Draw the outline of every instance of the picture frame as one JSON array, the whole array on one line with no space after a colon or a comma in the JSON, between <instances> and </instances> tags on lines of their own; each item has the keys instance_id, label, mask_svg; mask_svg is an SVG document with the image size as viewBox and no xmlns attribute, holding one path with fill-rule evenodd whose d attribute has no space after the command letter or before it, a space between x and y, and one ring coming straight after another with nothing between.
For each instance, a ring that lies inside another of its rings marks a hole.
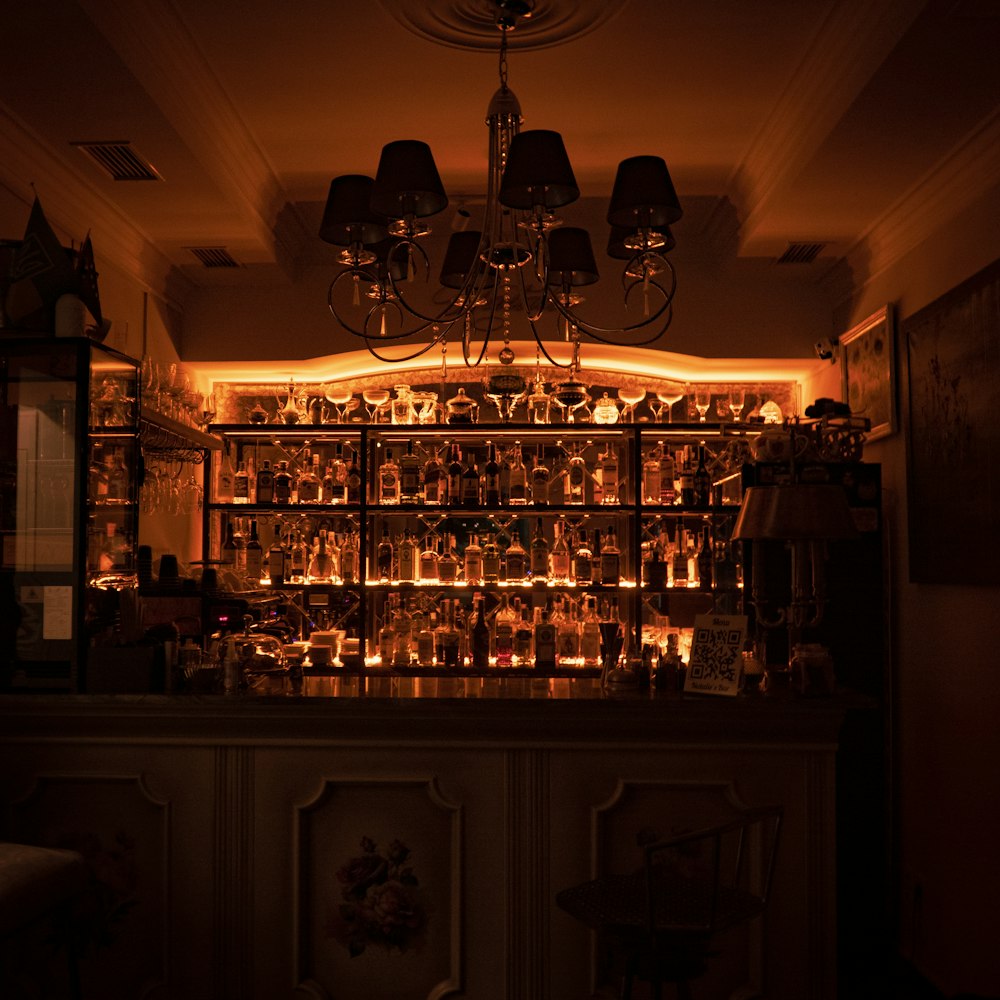
<instances>
[{"instance_id":1,"label":"picture frame","mask_svg":"<svg viewBox=\"0 0 1000 1000\"><path fill-rule=\"evenodd\" d=\"M849 404L853 416L867 417L870 421L869 441L874 441L897 432L897 420L894 335L894 309L888 304L840 336L843 399Z\"/></svg>"}]
</instances>

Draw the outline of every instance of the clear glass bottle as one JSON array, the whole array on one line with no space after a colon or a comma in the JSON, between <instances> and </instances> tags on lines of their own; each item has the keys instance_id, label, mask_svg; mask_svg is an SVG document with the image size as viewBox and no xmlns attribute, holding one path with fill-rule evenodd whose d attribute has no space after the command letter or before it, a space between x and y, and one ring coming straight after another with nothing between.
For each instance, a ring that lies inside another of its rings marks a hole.
<instances>
[{"instance_id":1,"label":"clear glass bottle","mask_svg":"<svg viewBox=\"0 0 1000 1000\"><path fill-rule=\"evenodd\" d=\"M288 504L292 499L293 478L288 468L288 462L283 460L278 462L273 478L273 503Z\"/></svg>"},{"instance_id":2,"label":"clear glass bottle","mask_svg":"<svg viewBox=\"0 0 1000 1000\"><path fill-rule=\"evenodd\" d=\"M272 541L267 554L267 562L268 574L272 588L284 586L287 569L288 554L285 546L282 542L279 528L276 524L272 537Z\"/></svg>"},{"instance_id":3,"label":"clear glass bottle","mask_svg":"<svg viewBox=\"0 0 1000 1000\"><path fill-rule=\"evenodd\" d=\"M518 533L515 529L511 536L511 541L506 551L506 580L511 583L521 583L527 578L527 552L524 548Z\"/></svg>"},{"instance_id":4,"label":"clear glass bottle","mask_svg":"<svg viewBox=\"0 0 1000 1000\"><path fill-rule=\"evenodd\" d=\"M656 504L661 502L660 455L662 444L656 448L650 449L645 458L642 465L642 498L644 503Z\"/></svg>"},{"instance_id":5,"label":"clear glass bottle","mask_svg":"<svg viewBox=\"0 0 1000 1000\"><path fill-rule=\"evenodd\" d=\"M507 668L512 666L513 661L514 639L515 627L517 619L509 604L509 596L502 592L499 606L493 619L494 644L496 659L496 667L501 668Z\"/></svg>"},{"instance_id":6,"label":"clear glass bottle","mask_svg":"<svg viewBox=\"0 0 1000 1000\"><path fill-rule=\"evenodd\" d=\"M550 469L545 458L543 445L539 444L534 460L534 465L531 471L530 484L531 503L536 506L549 505Z\"/></svg>"},{"instance_id":7,"label":"clear glass bottle","mask_svg":"<svg viewBox=\"0 0 1000 1000\"><path fill-rule=\"evenodd\" d=\"M424 582L436 582L439 578L439 554L437 548L437 540L429 534L425 538L424 547L420 554L419 561L419 581Z\"/></svg>"},{"instance_id":8,"label":"clear glass bottle","mask_svg":"<svg viewBox=\"0 0 1000 1000\"><path fill-rule=\"evenodd\" d=\"M561 520L554 523L555 538L550 555L551 579L554 583L563 584L571 582L572 557L566 536L566 523Z\"/></svg>"},{"instance_id":9,"label":"clear glass bottle","mask_svg":"<svg viewBox=\"0 0 1000 1000\"><path fill-rule=\"evenodd\" d=\"M429 458L423 467L423 494L425 503L434 505L447 503L447 474L435 450L432 446Z\"/></svg>"},{"instance_id":10,"label":"clear glass bottle","mask_svg":"<svg viewBox=\"0 0 1000 1000\"><path fill-rule=\"evenodd\" d=\"M388 523L384 523L382 529L382 535L376 549L376 570L379 581L385 583L394 579L394 547L390 535Z\"/></svg>"},{"instance_id":11,"label":"clear glass bottle","mask_svg":"<svg viewBox=\"0 0 1000 1000\"><path fill-rule=\"evenodd\" d=\"M514 608L516 615L514 634L514 643L513 654L516 666L527 666L531 663L533 656L533 625L529 613L529 607L521 605L520 598L515 598L515 604Z\"/></svg>"},{"instance_id":12,"label":"clear glass bottle","mask_svg":"<svg viewBox=\"0 0 1000 1000\"><path fill-rule=\"evenodd\" d=\"M589 594L585 599L583 617L580 626L580 654L584 667L595 667L599 665L601 640L600 629L600 622L597 612L597 598Z\"/></svg>"},{"instance_id":13,"label":"clear glass bottle","mask_svg":"<svg viewBox=\"0 0 1000 1000\"><path fill-rule=\"evenodd\" d=\"M235 503L235 483L236 471L233 465L231 449L227 440L225 448L225 454L219 470L216 487L216 501L220 503Z\"/></svg>"},{"instance_id":14,"label":"clear glass bottle","mask_svg":"<svg viewBox=\"0 0 1000 1000\"><path fill-rule=\"evenodd\" d=\"M618 585L621 580L621 565L620 552L613 529L609 528L606 533L602 545L600 560L601 585Z\"/></svg>"},{"instance_id":15,"label":"clear glass bottle","mask_svg":"<svg viewBox=\"0 0 1000 1000\"><path fill-rule=\"evenodd\" d=\"M455 611L455 602L447 599L444 603L444 619L442 624L439 645L442 652L440 665L447 669L454 670L461 666L461 634L457 626Z\"/></svg>"},{"instance_id":16,"label":"clear glass bottle","mask_svg":"<svg viewBox=\"0 0 1000 1000\"><path fill-rule=\"evenodd\" d=\"M357 534L353 531L349 531L345 535L339 550L339 567L341 582L345 584L353 584L358 582L359 574L359 551Z\"/></svg>"},{"instance_id":17,"label":"clear glass bottle","mask_svg":"<svg viewBox=\"0 0 1000 1000\"><path fill-rule=\"evenodd\" d=\"M421 481L421 463L419 457L413 452L413 438L407 440L406 450L399 460L399 493L401 502L408 503L416 503L422 500Z\"/></svg>"},{"instance_id":18,"label":"clear glass bottle","mask_svg":"<svg viewBox=\"0 0 1000 1000\"><path fill-rule=\"evenodd\" d=\"M556 627L550 620L549 610L545 609L538 609L539 613L534 625L533 645L534 651L534 667L537 672L544 673L553 673L556 667Z\"/></svg>"},{"instance_id":19,"label":"clear glass bottle","mask_svg":"<svg viewBox=\"0 0 1000 1000\"><path fill-rule=\"evenodd\" d=\"M672 561L672 585L676 587L687 587L689 578L688 573L688 560L686 532L679 520L677 524Z\"/></svg>"},{"instance_id":20,"label":"clear glass bottle","mask_svg":"<svg viewBox=\"0 0 1000 1000\"><path fill-rule=\"evenodd\" d=\"M588 543L586 529L581 528L578 532L578 536L575 543L573 557L573 575L576 582L580 586L587 586L593 582L593 553Z\"/></svg>"},{"instance_id":21,"label":"clear glass bottle","mask_svg":"<svg viewBox=\"0 0 1000 1000\"><path fill-rule=\"evenodd\" d=\"M599 456L599 477L601 489L601 504L619 504L619 465L618 452L613 442L609 441L606 446L605 451Z\"/></svg>"},{"instance_id":22,"label":"clear glass bottle","mask_svg":"<svg viewBox=\"0 0 1000 1000\"><path fill-rule=\"evenodd\" d=\"M460 566L459 561L455 553L455 536L450 534L444 540L443 549L438 560L437 570L439 581L444 584L454 584L458 579Z\"/></svg>"},{"instance_id":23,"label":"clear glass bottle","mask_svg":"<svg viewBox=\"0 0 1000 1000\"><path fill-rule=\"evenodd\" d=\"M400 601L394 613L392 627L393 633L392 656L392 664L394 668L408 667L411 661L412 647L412 618Z\"/></svg>"},{"instance_id":24,"label":"clear glass bottle","mask_svg":"<svg viewBox=\"0 0 1000 1000\"><path fill-rule=\"evenodd\" d=\"M572 606L565 597L561 597L556 606L558 612L552 616L556 624L557 666L564 668L572 668L579 665L580 639L579 627Z\"/></svg>"},{"instance_id":25,"label":"clear glass bottle","mask_svg":"<svg viewBox=\"0 0 1000 1000\"><path fill-rule=\"evenodd\" d=\"M397 505L400 501L400 490L399 467L394 458L392 448L385 448L385 455L379 468L378 482L379 486L379 504L384 505Z\"/></svg>"},{"instance_id":26,"label":"clear glass bottle","mask_svg":"<svg viewBox=\"0 0 1000 1000\"><path fill-rule=\"evenodd\" d=\"M316 539L316 546L312 554L308 568L307 575L310 580L316 582L332 582L334 568L332 559L327 549L327 534L326 529L321 529Z\"/></svg>"},{"instance_id":27,"label":"clear glass bottle","mask_svg":"<svg viewBox=\"0 0 1000 1000\"><path fill-rule=\"evenodd\" d=\"M676 499L676 465L671 448L660 441L659 453L660 502L664 504L673 504Z\"/></svg>"},{"instance_id":28,"label":"clear glass bottle","mask_svg":"<svg viewBox=\"0 0 1000 1000\"><path fill-rule=\"evenodd\" d=\"M299 503L305 503L314 504L319 502L322 482L320 474L320 457L318 453L313 453L308 463L304 465L303 470L298 479L297 498Z\"/></svg>"},{"instance_id":29,"label":"clear glass bottle","mask_svg":"<svg viewBox=\"0 0 1000 1000\"><path fill-rule=\"evenodd\" d=\"M424 617L416 636L416 654L418 666L428 668L433 666L436 646L437 618L436 612Z\"/></svg>"},{"instance_id":30,"label":"clear glass bottle","mask_svg":"<svg viewBox=\"0 0 1000 1000\"><path fill-rule=\"evenodd\" d=\"M289 582L299 584L304 583L308 564L308 547L300 531L297 531L292 541L289 556L289 567L288 572Z\"/></svg>"},{"instance_id":31,"label":"clear glass bottle","mask_svg":"<svg viewBox=\"0 0 1000 1000\"><path fill-rule=\"evenodd\" d=\"M348 468L346 476L345 498L348 504L360 504L362 483L361 470L358 461L358 454L357 449L352 449L352 455L351 462Z\"/></svg>"},{"instance_id":32,"label":"clear glass bottle","mask_svg":"<svg viewBox=\"0 0 1000 1000\"><path fill-rule=\"evenodd\" d=\"M484 583L498 583L500 574L500 551L493 533L489 533L482 547L482 577Z\"/></svg>"},{"instance_id":33,"label":"clear glass bottle","mask_svg":"<svg viewBox=\"0 0 1000 1000\"><path fill-rule=\"evenodd\" d=\"M409 528L404 528L403 536L398 545L397 560L397 576L400 582L413 582L417 580L418 562L418 555L417 544Z\"/></svg>"},{"instance_id":34,"label":"clear glass bottle","mask_svg":"<svg viewBox=\"0 0 1000 1000\"><path fill-rule=\"evenodd\" d=\"M478 541L478 536L472 535L465 549L464 556L464 581L469 584L477 584L483 581L483 564L482 549Z\"/></svg>"},{"instance_id":35,"label":"clear glass bottle","mask_svg":"<svg viewBox=\"0 0 1000 1000\"><path fill-rule=\"evenodd\" d=\"M538 518L530 546L530 574L533 581L547 581L549 572L549 544L545 536L542 518Z\"/></svg>"},{"instance_id":36,"label":"clear glass bottle","mask_svg":"<svg viewBox=\"0 0 1000 1000\"><path fill-rule=\"evenodd\" d=\"M527 469L524 464L522 450L520 442L515 442L515 446L511 451L510 470L509 501L511 505L522 506L526 504L528 499L528 476Z\"/></svg>"},{"instance_id":37,"label":"clear glass bottle","mask_svg":"<svg viewBox=\"0 0 1000 1000\"><path fill-rule=\"evenodd\" d=\"M238 463L233 482L233 502L236 504L246 504L250 502L250 482L245 462L241 460Z\"/></svg>"},{"instance_id":38,"label":"clear glass bottle","mask_svg":"<svg viewBox=\"0 0 1000 1000\"><path fill-rule=\"evenodd\" d=\"M574 447L567 459L564 477L564 503L573 505L584 504L586 497L586 486L588 475L585 458L578 448Z\"/></svg>"}]
</instances>

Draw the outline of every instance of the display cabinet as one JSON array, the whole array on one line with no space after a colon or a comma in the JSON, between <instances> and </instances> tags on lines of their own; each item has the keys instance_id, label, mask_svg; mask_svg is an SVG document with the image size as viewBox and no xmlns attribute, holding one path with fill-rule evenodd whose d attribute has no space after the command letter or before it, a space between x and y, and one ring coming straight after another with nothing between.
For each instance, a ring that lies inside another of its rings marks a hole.
<instances>
[{"instance_id":1,"label":"display cabinet","mask_svg":"<svg viewBox=\"0 0 1000 1000\"><path fill-rule=\"evenodd\" d=\"M741 495L741 471L759 427L735 424L452 424L306 424L214 425L227 446L211 475L213 492L207 510L205 554L243 594L283 593L302 621L304 637L313 629L340 634L338 667L378 673L460 674L492 672L585 676L640 655L643 646L681 639L698 613L742 611L740 554L730 538Z\"/></svg>"},{"instance_id":2,"label":"display cabinet","mask_svg":"<svg viewBox=\"0 0 1000 1000\"><path fill-rule=\"evenodd\" d=\"M2 549L0 575L3 687L21 689L83 689L86 650L90 640L120 608L120 601L108 595L136 587L137 485L141 467L137 389L138 362L86 338L5 340L0 369L0 542Z\"/></svg>"}]
</instances>

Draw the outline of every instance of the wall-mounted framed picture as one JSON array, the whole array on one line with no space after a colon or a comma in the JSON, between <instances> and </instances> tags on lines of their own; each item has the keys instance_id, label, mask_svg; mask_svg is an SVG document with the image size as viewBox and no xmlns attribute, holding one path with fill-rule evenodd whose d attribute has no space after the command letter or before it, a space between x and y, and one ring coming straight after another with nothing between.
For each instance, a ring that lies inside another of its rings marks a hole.
<instances>
[{"instance_id":1,"label":"wall-mounted framed picture","mask_svg":"<svg viewBox=\"0 0 1000 1000\"><path fill-rule=\"evenodd\" d=\"M886 305L840 337L843 395L853 415L870 419L871 428L867 440L873 441L894 433L897 429L894 343L894 317L892 305Z\"/></svg>"}]
</instances>

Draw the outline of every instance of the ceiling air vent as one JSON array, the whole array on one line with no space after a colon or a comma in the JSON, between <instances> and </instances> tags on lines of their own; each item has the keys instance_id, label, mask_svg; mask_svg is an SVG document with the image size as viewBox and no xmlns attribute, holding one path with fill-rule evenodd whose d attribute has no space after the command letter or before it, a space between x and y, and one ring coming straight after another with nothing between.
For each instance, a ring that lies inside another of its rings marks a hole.
<instances>
[{"instance_id":1,"label":"ceiling air vent","mask_svg":"<svg viewBox=\"0 0 1000 1000\"><path fill-rule=\"evenodd\" d=\"M238 261L232 257L225 247L187 247L205 268L237 268L241 267Z\"/></svg>"},{"instance_id":2,"label":"ceiling air vent","mask_svg":"<svg viewBox=\"0 0 1000 1000\"><path fill-rule=\"evenodd\" d=\"M114 181L140 181L161 180L160 176L151 163L135 151L128 141L102 141L100 142L75 142L71 143L93 159Z\"/></svg>"},{"instance_id":3,"label":"ceiling air vent","mask_svg":"<svg viewBox=\"0 0 1000 1000\"><path fill-rule=\"evenodd\" d=\"M812 263L827 244L816 242L812 243L804 242L789 243L783 254L777 258L776 263L781 264L807 264Z\"/></svg>"}]
</instances>

